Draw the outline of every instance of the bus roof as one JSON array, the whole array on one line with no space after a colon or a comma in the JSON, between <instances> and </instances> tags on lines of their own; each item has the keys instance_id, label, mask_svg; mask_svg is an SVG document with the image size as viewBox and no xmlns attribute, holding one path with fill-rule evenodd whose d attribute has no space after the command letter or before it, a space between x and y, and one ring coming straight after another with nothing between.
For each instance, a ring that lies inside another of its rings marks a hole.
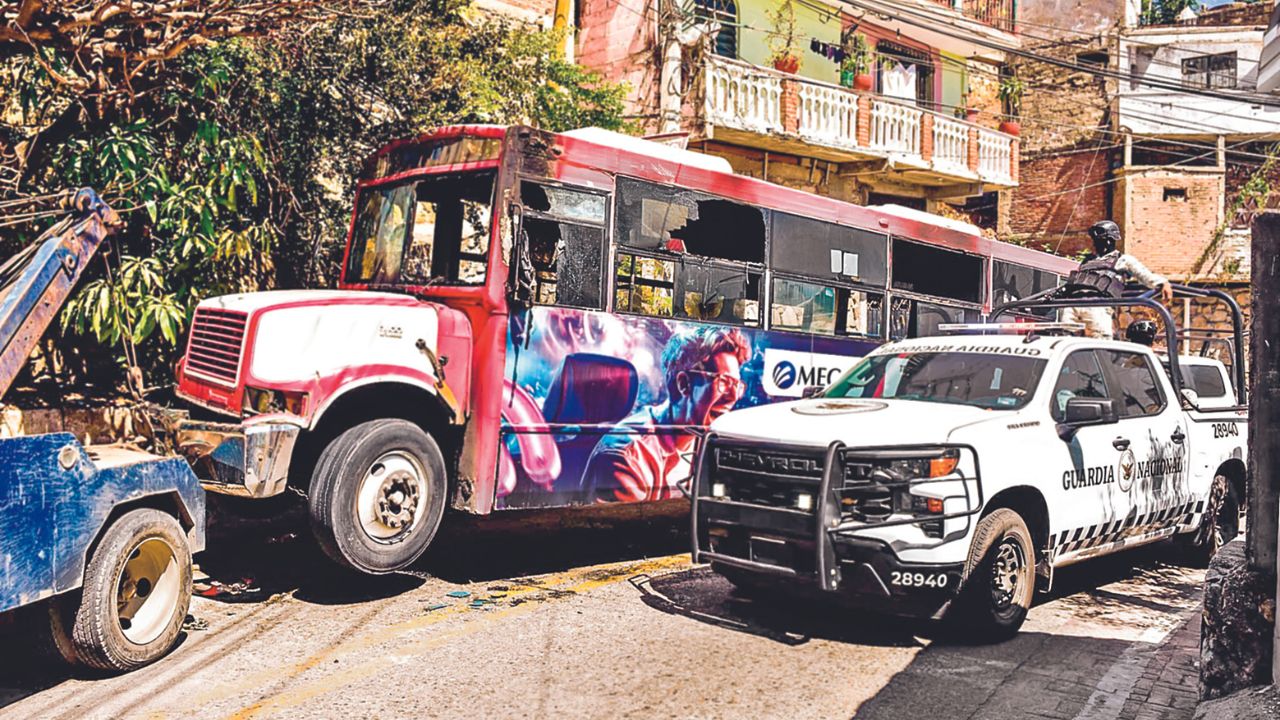
<instances>
[{"instance_id":1,"label":"bus roof","mask_svg":"<svg viewBox=\"0 0 1280 720\"><path fill-rule=\"evenodd\" d=\"M554 134L561 141L557 160L550 163L567 179L577 172L603 171L706 192L757 206L867 229L875 229L892 235L1063 274L1077 268L1079 264L1071 259L983 237L974 226L928 213L895 206L862 206L734 173L727 160L597 128L587 128ZM375 158L406 144L456 136L500 138L511 132L542 132L522 126L481 125L457 125L437 128L416 137L395 141L375 152Z\"/></svg>"}]
</instances>

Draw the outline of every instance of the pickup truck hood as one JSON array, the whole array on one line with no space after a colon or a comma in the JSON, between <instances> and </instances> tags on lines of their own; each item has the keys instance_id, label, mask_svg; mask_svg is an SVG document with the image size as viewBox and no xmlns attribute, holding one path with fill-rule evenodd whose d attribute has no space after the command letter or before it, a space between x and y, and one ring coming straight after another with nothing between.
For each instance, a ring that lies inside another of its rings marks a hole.
<instances>
[{"instance_id":1,"label":"pickup truck hood","mask_svg":"<svg viewBox=\"0 0 1280 720\"><path fill-rule=\"evenodd\" d=\"M892 445L942 443L958 428L985 421L998 420L1010 421L1018 413L993 410L964 405L902 400L808 399L798 401L766 405L732 412L714 421L709 428L712 432L735 437L774 441L798 445L825 446L838 439L850 447L874 447Z\"/></svg>"}]
</instances>

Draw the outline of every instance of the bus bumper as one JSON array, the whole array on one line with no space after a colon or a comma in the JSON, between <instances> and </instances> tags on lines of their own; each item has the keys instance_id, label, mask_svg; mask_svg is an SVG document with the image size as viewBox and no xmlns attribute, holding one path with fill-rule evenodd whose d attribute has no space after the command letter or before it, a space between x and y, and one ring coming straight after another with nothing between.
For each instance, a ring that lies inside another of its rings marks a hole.
<instances>
[{"instance_id":1,"label":"bus bumper","mask_svg":"<svg viewBox=\"0 0 1280 720\"><path fill-rule=\"evenodd\" d=\"M175 434L177 448L193 467L203 487L210 492L253 498L265 498L281 494L286 488L293 451L302 428L295 424L277 421L265 421L240 424L187 421L180 424Z\"/></svg>"}]
</instances>

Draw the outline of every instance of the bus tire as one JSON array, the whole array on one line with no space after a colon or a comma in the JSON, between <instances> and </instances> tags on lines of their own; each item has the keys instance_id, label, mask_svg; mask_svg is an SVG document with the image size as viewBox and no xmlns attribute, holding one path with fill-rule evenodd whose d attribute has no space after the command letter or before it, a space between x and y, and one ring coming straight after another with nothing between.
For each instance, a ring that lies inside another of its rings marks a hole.
<instances>
[{"instance_id":1,"label":"bus tire","mask_svg":"<svg viewBox=\"0 0 1280 720\"><path fill-rule=\"evenodd\" d=\"M185 533L173 515L155 509L145 508L130 511L118 518L106 531L87 563L80 599L71 630L71 640L76 660L81 664L98 669L119 672L130 671L150 663L166 654L176 642L189 608L191 593L191 556Z\"/></svg>"},{"instance_id":2,"label":"bus tire","mask_svg":"<svg viewBox=\"0 0 1280 720\"><path fill-rule=\"evenodd\" d=\"M436 442L416 424L401 419L377 419L357 425L340 434L321 452L310 481L309 508L313 533L324 552L339 564L366 574L383 574L402 569L418 559L435 536L444 513L447 490L446 470L442 454Z\"/></svg>"},{"instance_id":3,"label":"bus tire","mask_svg":"<svg viewBox=\"0 0 1280 720\"><path fill-rule=\"evenodd\" d=\"M1200 524L1196 531L1179 538L1182 555L1186 562L1197 567L1206 567L1221 548L1236 537L1239 531L1239 500L1229 479L1222 475L1217 475L1214 479Z\"/></svg>"},{"instance_id":4,"label":"bus tire","mask_svg":"<svg viewBox=\"0 0 1280 720\"><path fill-rule=\"evenodd\" d=\"M978 524L965 567L960 594L948 616L955 631L969 639L984 642L997 642L1014 636L1025 620L1035 589L1035 551L1031 535L1023 518L1012 509L1000 508L983 518Z\"/></svg>"}]
</instances>

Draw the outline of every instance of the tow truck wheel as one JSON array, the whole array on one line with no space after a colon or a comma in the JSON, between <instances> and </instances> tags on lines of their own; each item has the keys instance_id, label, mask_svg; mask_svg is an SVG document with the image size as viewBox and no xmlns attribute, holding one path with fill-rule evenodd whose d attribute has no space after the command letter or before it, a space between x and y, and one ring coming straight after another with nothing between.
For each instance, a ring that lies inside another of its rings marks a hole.
<instances>
[{"instance_id":1,"label":"tow truck wheel","mask_svg":"<svg viewBox=\"0 0 1280 720\"><path fill-rule=\"evenodd\" d=\"M967 636L984 641L997 641L1012 637L1023 623L1030 607L1034 591L1035 552L1030 533L1022 517L1013 510L1002 508L994 511L979 521L966 565L961 592L950 615L955 628Z\"/></svg>"},{"instance_id":2,"label":"tow truck wheel","mask_svg":"<svg viewBox=\"0 0 1280 720\"><path fill-rule=\"evenodd\" d=\"M84 665L110 671L129 671L150 663L167 653L176 642L189 607L191 592L191 556L184 531L173 516L156 509L140 509L125 513L108 528L87 564L79 607L75 615L71 636L76 658Z\"/></svg>"},{"instance_id":3,"label":"tow truck wheel","mask_svg":"<svg viewBox=\"0 0 1280 720\"><path fill-rule=\"evenodd\" d=\"M310 484L309 501L312 529L322 549L338 563L364 573L381 574L404 568L416 560L425 550L437 531L444 512L447 489L445 464L439 447L428 434L412 422L396 419L379 419L355 426L335 438L320 455Z\"/></svg>"},{"instance_id":4,"label":"tow truck wheel","mask_svg":"<svg viewBox=\"0 0 1280 720\"><path fill-rule=\"evenodd\" d=\"M1239 502L1231 483L1225 476L1219 475L1214 478L1209 498L1199 528L1192 534L1180 538L1183 553L1189 564L1206 567L1222 546L1234 539L1239 531Z\"/></svg>"}]
</instances>

